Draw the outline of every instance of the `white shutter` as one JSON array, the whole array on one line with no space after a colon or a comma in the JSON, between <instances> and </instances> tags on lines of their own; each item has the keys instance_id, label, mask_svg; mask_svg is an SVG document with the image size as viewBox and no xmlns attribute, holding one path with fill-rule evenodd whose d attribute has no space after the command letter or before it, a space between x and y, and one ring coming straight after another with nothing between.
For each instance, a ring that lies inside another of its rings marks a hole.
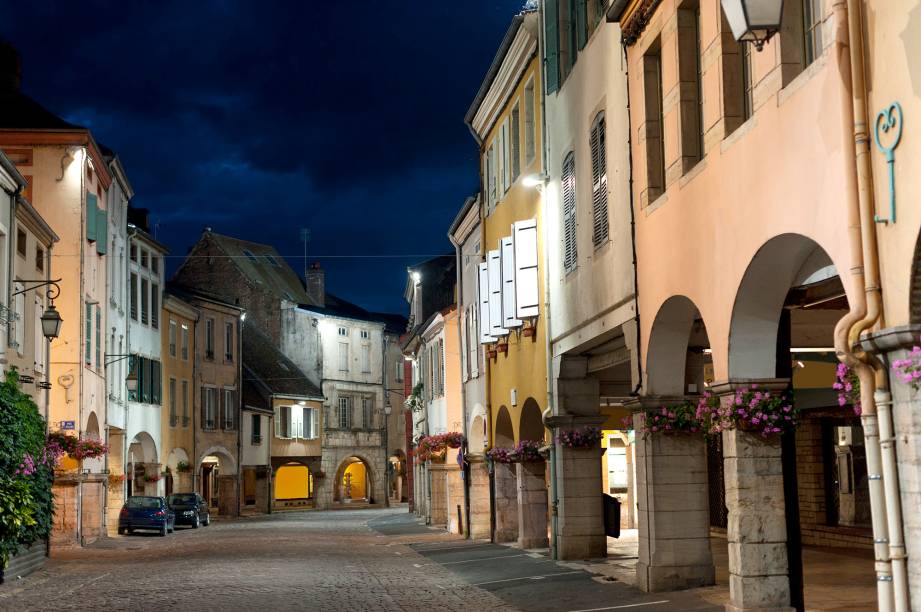
<instances>
[{"instance_id":1,"label":"white shutter","mask_svg":"<svg viewBox=\"0 0 921 612\"><path fill-rule=\"evenodd\" d=\"M492 336L502 336L507 334L508 330L502 326L501 281L501 267L500 254L499 250L492 250L487 253L489 301L489 310L490 332Z\"/></svg>"},{"instance_id":2,"label":"white shutter","mask_svg":"<svg viewBox=\"0 0 921 612\"><path fill-rule=\"evenodd\" d=\"M283 411L283 407L279 406L275 408L275 438L282 438L282 427Z\"/></svg>"},{"instance_id":3,"label":"white shutter","mask_svg":"<svg viewBox=\"0 0 921 612\"><path fill-rule=\"evenodd\" d=\"M521 319L538 316L539 312L539 301L538 240L537 219L531 219L513 223L513 242L515 257L514 262L515 266L516 316Z\"/></svg>"},{"instance_id":4,"label":"white shutter","mask_svg":"<svg viewBox=\"0 0 921 612\"><path fill-rule=\"evenodd\" d=\"M295 407L292 407L291 414L292 412L292 427L291 429L293 438L304 438L303 421L303 408L299 406Z\"/></svg>"},{"instance_id":5,"label":"white shutter","mask_svg":"<svg viewBox=\"0 0 921 612\"><path fill-rule=\"evenodd\" d=\"M478 284L479 322L479 333L480 343L486 344L494 341L491 331L490 320L488 265L487 263L480 263L478 266L478 276L479 280Z\"/></svg>"},{"instance_id":6,"label":"white shutter","mask_svg":"<svg viewBox=\"0 0 921 612\"><path fill-rule=\"evenodd\" d=\"M471 377L477 377L478 375L480 345L473 340L475 331L478 329L478 308L470 308L470 326L471 332L470 357L469 355L470 365Z\"/></svg>"},{"instance_id":7,"label":"white shutter","mask_svg":"<svg viewBox=\"0 0 921 612\"><path fill-rule=\"evenodd\" d=\"M590 145L592 157L592 191L593 223L593 244L598 247L608 241L609 232L608 209L608 199L606 169L605 121L603 112L597 116L590 134Z\"/></svg>"},{"instance_id":8,"label":"white shutter","mask_svg":"<svg viewBox=\"0 0 921 612\"><path fill-rule=\"evenodd\" d=\"M469 323L468 317L470 309L464 308L461 320L461 355L462 382L466 382L468 379L468 369Z\"/></svg>"},{"instance_id":9,"label":"white shutter","mask_svg":"<svg viewBox=\"0 0 921 612\"><path fill-rule=\"evenodd\" d=\"M515 250L513 236L500 238L501 279L502 283L501 296L503 323L504 327L508 328L521 327L522 321L516 317L515 261Z\"/></svg>"}]
</instances>

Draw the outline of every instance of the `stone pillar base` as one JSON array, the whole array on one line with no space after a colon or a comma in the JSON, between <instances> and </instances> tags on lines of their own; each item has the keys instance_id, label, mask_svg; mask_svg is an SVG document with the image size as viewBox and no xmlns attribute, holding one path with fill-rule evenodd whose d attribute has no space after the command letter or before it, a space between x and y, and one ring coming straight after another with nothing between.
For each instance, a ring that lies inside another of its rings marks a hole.
<instances>
[{"instance_id":1,"label":"stone pillar base","mask_svg":"<svg viewBox=\"0 0 921 612\"><path fill-rule=\"evenodd\" d=\"M518 544L523 549L545 548L549 547L548 531L548 496L545 477L546 465L544 461L517 464L518 498L518 521L519 525Z\"/></svg>"},{"instance_id":2,"label":"stone pillar base","mask_svg":"<svg viewBox=\"0 0 921 612\"><path fill-rule=\"evenodd\" d=\"M447 514L448 510L447 505L448 500L446 467L444 463L439 463L431 462L428 467L430 487L430 496L429 521L431 525L447 527Z\"/></svg>"},{"instance_id":3,"label":"stone pillar base","mask_svg":"<svg viewBox=\"0 0 921 612\"><path fill-rule=\"evenodd\" d=\"M469 492L470 500L469 537L476 539L490 538L491 521L490 510L489 475L486 464L482 457L470 457L470 477Z\"/></svg>"},{"instance_id":4,"label":"stone pillar base","mask_svg":"<svg viewBox=\"0 0 921 612\"><path fill-rule=\"evenodd\" d=\"M669 591L715 584L715 571L710 548L708 480L706 457L706 442L702 436L658 433L645 436L641 434L636 437L636 461L639 539L637 573L638 588L648 592ZM634 418L636 431L642 431L644 415L638 412Z\"/></svg>"},{"instance_id":5,"label":"stone pillar base","mask_svg":"<svg viewBox=\"0 0 921 612\"><path fill-rule=\"evenodd\" d=\"M494 467L495 507L495 527L494 542L499 543L517 542L519 533L518 516L517 479L514 465L510 464L496 463Z\"/></svg>"},{"instance_id":6,"label":"stone pillar base","mask_svg":"<svg viewBox=\"0 0 921 612\"><path fill-rule=\"evenodd\" d=\"M602 510L601 447L579 448L570 448L557 443L557 479L558 513L556 551L558 560L571 560L604 557L607 552L607 542L604 530Z\"/></svg>"}]
</instances>

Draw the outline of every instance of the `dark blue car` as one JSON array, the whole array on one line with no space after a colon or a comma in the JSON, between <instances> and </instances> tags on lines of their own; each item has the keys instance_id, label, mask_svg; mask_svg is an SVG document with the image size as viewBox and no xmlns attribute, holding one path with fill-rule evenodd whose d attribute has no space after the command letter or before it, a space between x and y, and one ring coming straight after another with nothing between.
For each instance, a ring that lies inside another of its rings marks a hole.
<instances>
[{"instance_id":1,"label":"dark blue car","mask_svg":"<svg viewBox=\"0 0 921 612\"><path fill-rule=\"evenodd\" d=\"M156 530L162 536L174 531L175 523L175 515L164 497L148 496L131 496L125 502L119 516L118 534L133 533L135 529Z\"/></svg>"}]
</instances>

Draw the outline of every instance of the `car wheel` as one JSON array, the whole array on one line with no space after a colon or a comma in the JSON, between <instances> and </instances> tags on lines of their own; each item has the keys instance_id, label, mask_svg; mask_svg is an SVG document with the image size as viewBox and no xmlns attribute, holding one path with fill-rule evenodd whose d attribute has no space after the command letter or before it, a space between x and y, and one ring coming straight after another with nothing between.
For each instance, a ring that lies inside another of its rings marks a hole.
<instances>
[{"instance_id":1,"label":"car wheel","mask_svg":"<svg viewBox=\"0 0 921 612\"><path fill-rule=\"evenodd\" d=\"M160 529L159 535L162 537L166 536L168 532L168 529L166 524L164 524Z\"/></svg>"},{"instance_id":2,"label":"car wheel","mask_svg":"<svg viewBox=\"0 0 921 612\"><path fill-rule=\"evenodd\" d=\"M204 526L209 526L210 524L210 514L211 513L207 514L204 522Z\"/></svg>"},{"instance_id":3,"label":"car wheel","mask_svg":"<svg viewBox=\"0 0 921 612\"><path fill-rule=\"evenodd\" d=\"M197 513L192 524L192 528L194 529L198 529L200 525L200 519Z\"/></svg>"}]
</instances>

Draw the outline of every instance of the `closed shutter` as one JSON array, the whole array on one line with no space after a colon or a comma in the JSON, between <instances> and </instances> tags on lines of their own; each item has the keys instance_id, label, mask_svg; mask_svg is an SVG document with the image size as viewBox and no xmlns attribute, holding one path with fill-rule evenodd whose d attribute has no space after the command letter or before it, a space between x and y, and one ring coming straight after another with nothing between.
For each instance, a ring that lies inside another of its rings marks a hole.
<instances>
[{"instance_id":1,"label":"closed shutter","mask_svg":"<svg viewBox=\"0 0 921 612\"><path fill-rule=\"evenodd\" d=\"M520 327L523 323L516 316L515 261L515 252L513 236L500 238L501 279L502 283L501 296L503 323L504 327L509 328Z\"/></svg>"},{"instance_id":2,"label":"closed shutter","mask_svg":"<svg viewBox=\"0 0 921 612\"><path fill-rule=\"evenodd\" d=\"M212 425L209 421L208 410L208 389L202 386L201 393L201 419L202 429L206 430L211 429Z\"/></svg>"},{"instance_id":3,"label":"closed shutter","mask_svg":"<svg viewBox=\"0 0 921 612\"><path fill-rule=\"evenodd\" d=\"M606 242L609 236L608 205L608 198L606 168L606 154L605 123L604 114L600 113L594 123L590 135L590 141L592 161L593 245L598 246Z\"/></svg>"},{"instance_id":4,"label":"closed shutter","mask_svg":"<svg viewBox=\"0 0 921 612\"><path fill-rule=\"evenodd\" d=\"M460 320L461 324L461 329L460 338L462 346L460 352L461 362L462 382L466 382L468 379L468 363L469 329L469 309L465 308L462 316Z\"/></svg>"},{"instance_id":5,"label":"closed shutter","mask_svg":"<svg viewBox=\"0 0 921 612\"><path fill-rule=\"evenodd\" d=\"M107 252L108 230L107 211L101 210L92 211L88 210L87 213L89 215L94 213L97 215L96 224L96 250L98 255L105 255Z\"/></svg>"},{"instance_id":6,"label":"closed shutter","mask_svg":"<svg viewBox=\"0 0 921 612\"><path fill-rule=\"evenodd\" d=\"M561 180L562 184L563 243L564 271L569 272L575 268L578 260L577 251L576 216L576 192L574 155L570 151L563 163Z\"/></svg>"},{"instance_id":7,"label":"closed shutter","mask_svg":"<svg viewBox=\"0 0 921 612\"><path fill-rule=\"evenodd\" d=\"M539 316L539 299L538 238L538 232L536 219L514 222L513 228L515 263L516 316L520 319Z\"/></svg>"},{"instance_id":8,"label":"closed shutter","mask_svg":"<svg viewBox=\"0 0 921 612\"><path fill-rule=\"evenodd\" d=\"M438 353L439 361L438 365L439 371L439 385L440 395L444 397L445 391L445 366L444 343L444 339L439 339L438 346Z\"/></svg>"},{"instance_id":9,"label":"closed shutter","mask_svg":"<svg viewBox=\"0 0 921 612\"><path fill-rule=\"evenodd\" d=\"M583 49L587 40L587 0L574 0L575 8L576 40L579 51Z\"/></svg>"},{"instance_id":10,"label":"closed shutter","mask_svg":"<svg viewBox=\"0 0 921 612\"><path fill-rule=\"evenodd\" d=\"M97 196L91 193L87 193L86 200L86 228L87 240L94 243L97 239L97 227L99 215L97 213Z\"/></svg>"},{"instance_id":11,"label":"closed shutter","mask_svg":"<svg viewBox=\"0 0 921 612\"><path fill-rule=\"evenodd\" d=\"M478 285L479 343L489 343L494 341L491 331L490 320L489 298L488 263L480 263L478 266Z\"/></svg>"},{"instance_id":12,"label":"closed shutter","mask_svg":"<svg viewBox=\"0 0 921 612\"><path fill-rule=\"evenodd\" d=\"M502 168L502 176L503 194L509 189L511 182L510 144L510 128L508 118L502 123L501 134Z\"/></svg>"},{"instance_id":13,"label":"closed shutter","mask_svg":"<svg viewBox=\"0 0 921 612\"><path fill-rule=\"evenodd\" d=\"M480 343L474 340L474 338L478 328L478 315L479 309L475 307L470 309L471 325L471 341L469 349L471 354L469 355L470 365L471 377L478 377Z\"/></svg>"},{"instance_id":14,"label":"closed shutter","mask_svg":"<svg viewBox=\"0 0 921 612\"><path fill-rule=\"evenodd\" d=\"M508 330L503 327L501 295L501 271L500 250L493 250L488 252L488 278L489 300L489 310L490 332L492 336L502 336L507 334Z\"/></svg>"},{"instance_id":15,"label":"closed shutter","mask_svg":"<svg viewBox=\"0 0 921 612\"><path fill-rule=\"evenodd\" d=\"M558 90L560 82L559 65L559 35L558 8L559 0L544 0L545 41L544 39L546 74L546 93L550 94Z\"/></svg>"}]
</instances>

